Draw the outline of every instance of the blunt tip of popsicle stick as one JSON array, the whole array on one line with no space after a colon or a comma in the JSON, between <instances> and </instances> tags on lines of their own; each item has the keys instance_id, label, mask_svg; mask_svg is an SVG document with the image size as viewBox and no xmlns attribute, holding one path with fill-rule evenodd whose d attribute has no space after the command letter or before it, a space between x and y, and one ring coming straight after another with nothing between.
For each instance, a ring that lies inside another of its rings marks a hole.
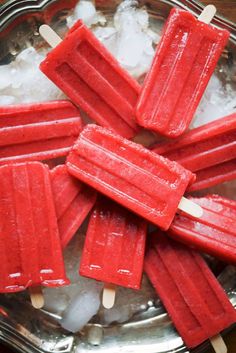
<instances>
[{"instance_id":1,"label":"blunt tip of popsicle stick","mask_svg":"<svg viewBox=\"0 0 236 353\"><path fill-rule=\"evenodd\" d=\"M46 24L42 24L39 28L39 32L41 35L41 32L44 33L44 31L48 29L48 27L51 27Z\"/></svg>"},{"instance_id":2,"label":"blunt tip of popsicle stick","mask_svg":"<svg viewBox=\"0 0 236 353\"><path fill-rule=\"evenodd\" d=\"M213 5L207 5L203 10L201 14L199 15L198 20L207 24L209 24L212 20L215 15L217 10L215 6Z\"/></svg>"},{"instance_id":3,"label":"blunt tip of popsicle stick","mask_svg":"<svg viewBox=\"0 0 236 353\"><path fill-rule=\"evenodd\" d=\"M228 350L226 345L221 335L217 335L213 337L210 340L211 343L216 353L227 353Z\"/></svg>"},{"instance_id":4,"label":"blunt tip of popsicle stick","mask_svg":"<svg viewBox=\"0 0 236 353\"><path fill-rule=\"evenodd\" d=\"M201 218L203 214L203 210L201 206L188 199L184 197L183 196L178 206L178 210L179 209L184 212L196 218Z\"/></svg>"},{"instance_id":5,"label":"blunt tip of popsicle stick","mask_svg":"<svg viewBox=\"0 0 236 353\"><path fill-rule=\"evenodd\" d=\"M62 40L54 30L49 26L45 24L44 24L39 27L39 32L42 38L53 48L57 46Z\"/></svg>"},{"instance_id":6,"label":"blunt tip of popsicle stick","mask_svg":"<svg viewBox=\"0 0 236 353\"><path fill-rule=\"evenodd\" d=\"M41 309L44 305L44 299L41 287L30 287L29 290L32 306L36 309Z\"/></svg>"},{"instance_id":7,"label":"blunt tip of popsicle stick","mask_svg":"<svg viewBox=\"0 0 236 353\"><path fill-rule=\"evenodd\" d=\"M44 24L40 26L39 29L39 33L44 39L45 33L47 34L48 31L52 29L48 26L49 25Z\"/></svg>"},{"instance_id":8,"label":"blunt tip of popsicle stick","mask_svg":"<svg viewBox=\"0 0 236 353\"><path fill-rule=\"evenodd\" d=\"M109 284L105 283L104 285L102 297L102 303L105 309L110 309L114 306L115 300L116 290L116 286L112 284Z\"/></svg>"}]
</instances>

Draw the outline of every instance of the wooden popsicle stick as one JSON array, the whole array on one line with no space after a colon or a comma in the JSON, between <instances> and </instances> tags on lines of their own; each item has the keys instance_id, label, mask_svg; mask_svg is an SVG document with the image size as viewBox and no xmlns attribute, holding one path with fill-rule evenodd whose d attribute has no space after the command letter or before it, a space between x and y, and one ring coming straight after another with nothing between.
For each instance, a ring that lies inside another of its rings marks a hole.
<instances>
[{"instance_id":1,"label":"wooden popsicle stick","mask_svg":"<svg viewBox=\"0 0 236 353\"><path fill-rule=\"evenodd\" d=\"M45 24L44 24L40 26L39 31L40 34L47 43L53 48L55 47L62 42L62 40L54 30L49 26Z\"/></svg>"},{"instance_id":2,"label":"wooden popsicle stick","mask_svg":"<svg viewBox=\"0 0 236 353\"><path fill-rule=\"evenodd\" d=\"M213 5L207 5L199 16L198 19L198 20L207 24L209 24L212 20L215 15L217 10L215 6Z\"/></svg>"},{"instance_id":3,"label":"wooden popsicle stick","mask_svg":"<svg viewBox=\"0 0 236 353\"><path fill-rule=\"evenodd\" d=\"M188 214L196 218L201 218L203 214L203 210L202 207L190 200L184 197L182 197L178 206L178 210L179 209Z\"/></svg>"},{"instance_id":4,"label":"wooden popsicle stick","mask_svg":"<svg viewBox=\"0 0 236 353\"><path fill-rule=\"evenodd\" d=\"M115 301L116 290L116 286L113 284L108 283L104 283L104 285L102 297L102 302L103 306L107 309L111 309L114 305Z\"/></svg>"},{"instance_id":5,"label":"wooden popsicle stick","mask_svg":"<svg viewBox=\"0 0 236 353\"><path fill-rule=\"evenodd\" d=\"M227 353L227 347L221 335L219 334L215 336L210 339L211 344L214 349L216 353Z\"/></svg>"},{"instance_id":6,"label":"wooden popsicle stick","mask_svg":"<svg viewBox=\"0 0 236 353\"><path fill-rule=\"evenodd\" d=\"M39 286L34 287L33 285L33 287L29 287L29 291L32 305L35 309L41 309L44 305L44 299L42 291L42 288Z\"/></svg>"}]
</instances>

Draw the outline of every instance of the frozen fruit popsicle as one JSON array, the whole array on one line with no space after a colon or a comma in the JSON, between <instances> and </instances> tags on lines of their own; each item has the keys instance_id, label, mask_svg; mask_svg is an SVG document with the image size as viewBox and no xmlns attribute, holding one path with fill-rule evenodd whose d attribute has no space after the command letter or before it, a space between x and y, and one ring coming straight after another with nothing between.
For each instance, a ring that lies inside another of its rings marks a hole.
<instances>
[{"instance_id":1,"label":"frozen fruit popsicle","mask_svg":"<svg viewBox=\"0 0 236 353\"><path fill-rule=\"evenodd\" d=\"M40 68L72 101L83 109L89 116L93 120L99 124L109 128L123 136L129 138L133 137L137 133L138 129L135 121L134 110L140 89L139 85L119 64L116 60L93 34L83 23L79 20L69 32L63 41L46 25L40 26L40 33L49 43L56 46L48 55L46 59L41 63Z\"/></svg>"},{"instance_id":2,"label":"frozen fruit popsicle","mask_svg":"<svg viewBox=\"0 0 236 353\"><path fill-rule=\"evenodd\" d=\"M92 208L96 200L96 192L95 190L80 182L80 181L69 174L65 165L59 165L50 171L51 175L52 188L58 222L58 226L61 239L62 247L66 247L69 242L72 238L83 222Z\"/></svg>"},{"instance_id":3,"label":"frozen fruit popsicle","mask_svg":"<svg viewBox=\"0 0 236 353\"><path fill-rule=\"evenodd\" d=\"M236 179L236 159L234 159L229 161L218 164L195 172L197 176L196 180L188 189L188 191L197 191L199 190L208 188L212 186Z\"/></svg>"},{"instance_id":4,"label":"frozen fruit popsicle","mask_svg":"<svg viewBox=\"0 0 236 353\"><path fill-rule=\"evenodd\" d=\"M31 286L34 287L41 285L55 287L69 284L65 274L61 245L57 224L55 209L52 194L49 170L47 166L38 162L27 162L29 163L11 164L0 167L0 225L1 229L0 246L0 256L2 263L0 269L0 292L3 293L21 291Z\"/></svg>"},{"instance_id":5,"label":"frozen fruit popsicle","mask_svg":"<svg viewBox=\"0 0 236 353\"><path fill-rule=\"evenodd\" d=\"M198 253L185 246L173 241L160 231L151 235L148 249L146 254L144 268L152 284L163 303L171 318L177 330L189 348L195 347L206 340L210 338L213 346L219 333L233 324L236 320L236 313L234 308L227 297L224 291L203 259Z\"/></svg>"},{"instance_id":6,"label":"frozen fruit popsicle","mask_svg":"<svg viewBox=\"0 0 236 353\"><path fill-rule=\"evenodd\" d=\"M164 143L154 146L153 151L179 163L186 168L196 173L197 177L196 182L190 186L189 190L193 191L212 186L221 182L230 180L236 177L236 112L230 115L199 127L190 131L177 140L175 141Z\"/></svg>"},{"instance_id":7,"label":"frozen fruit popsicle","mask_svg":"<svg viewBox=\"0 0 236 353\"><path fill-rule=\"evenodd\" d=\"M201 206L203 210L202 218L197 220L192 218L187 215L182 215L176 216L169 230L169 234L176 240L183 242L203 252L208 253L223 260L224 261L236 264L236 201L225 198L215 195L210 195L200 198L195 198L191 197L190 199Z\"/></svg>"},{"instance_id":8,"label":"frozen fruit popsicle","mask_svg":"<svg viewBox=\"0 0 236 353\"><path fill-rule=\"evenodd\" d=\"M104 197L100 197L97 202L91 215L89 223L79 271L81 275L101 281L108 284L112 284L129 288L140 289L142 275L146 236L146 221L133 214L112 201Z\"/></svg>"},{"instance_id":9,"label":"frozen fruit popsicle","mask_svg":"<svg viewBox=\"0 0 236 353\"><path fill-rule=\"evenodd\" d=\"M140 145L125 139L109 130L95 125L87 125L80 135L78 139L67 158L67 166L70 173L79 179L120 204L164 229L168 229L178 208L184 207L182 197L187 187L194 179L194 175L189 171L178 164L170 161L152 152ZM197 213L196 217L201 215L201 209L198 205ZM186 212L192 212L187 204ZM192 202L191 206L196 206Z\"/></svg>"},{"instance_id":10,"label":"frozen fruit popsicle","mask_svg":"<svg viewBox=\"0 0 236 353\"><path fill-rule=\"evenodd\" d=\"M142 87L142 90L138 100L136 114L137 120L140 125L169 137L175 138L181 135L188 127L190 123L216 65L222 51L229 37L229 31L218 29L204 22L203 15L197 20L191 13L175 8L171 12L167 21L150 70ZM211 5L204 10L215 8Z\"/></svg>"},{"instance_id":11,"label":"frozen fruit popsicle","mask_svg":"<svg viewBox=\"0 0 236 353\"><path fill-rule=\"evenodd\" d=\"M82 128L82 125L79 110L73 104L68 101L48 101L50 102L4 106L0 106L0 165L11 163L22 162L32 160L46 160L66 155L77 138Z\"/></svg>"}]
</instances>

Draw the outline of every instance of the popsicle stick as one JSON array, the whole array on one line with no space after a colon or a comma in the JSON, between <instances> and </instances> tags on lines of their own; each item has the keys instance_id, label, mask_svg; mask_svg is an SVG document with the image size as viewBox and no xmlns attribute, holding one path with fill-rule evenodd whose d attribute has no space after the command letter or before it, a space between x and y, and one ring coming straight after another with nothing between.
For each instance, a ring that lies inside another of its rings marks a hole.
<instances>
[{"instance_id":1,"label":"popsicle stick","mask_svg":"<svg viewBox=\"0 0 236 353\"><path fill-rule=\"evenodd\" d=\"M111 309L114 305L115 301L116 290L116 286L112 284L105 283L104 286L102 298L102 302L103 306L107 309Z\"/></svg>"},{"instance_id":2,"label":"popsicle stick","mask_svg":"<svg viewBox=\"0 0 236 353\"><path fill-rule=\"evenodd\" d=\"M40 34L49 45L53 48L55 47L62 42L62 40L58 35L50 26L44 24L40 26L39 31Z\"/></svg>"},{"instance_id":3,"label":"popsicle stick","mask_svg":"<svg viewBox=\"0 0 236 353\"><path fill-rule=\"evenodd\" d=\"M202 207L190 200L184 197L182 197L180 202L178 206L178 210L179 209L188 214L196 218L201 218L203 214L203 210Z\"/></svg>"},{"instance_id":4,"label":"popsicle stick","mask_svg":"<svg viewBox=\"0 0 236 353\"><path fill-rule=\"evenodd\" d=\"M42 288L39 286L35 287L30 287L29 290L31 301L32 304L35 309L39 309L43 307L44 305L44 299L42 291Z\"/></svg>"},{"instance_id":5,"label":"popsicle stick","mask_svg":"<svg viewBox=\"0 0 236 353\"><path fill-rule=\"evenodd\" d=\"M209 24L212 20L215 15L217 10L215 6L213 5L210 5L206 6L200 15L199 14L198 20L207 24Z\"/></svg>"},{"instance_id":6,"label":"popsicle stick","mask_svg":"<svg viewBox=\"0 0 236 353\"><path fill-rule=\"evenodd\" d=\"M227 347L221 335L217 335L213 337L210 340L211 344L214 349L216 353L227 353Z\"/></svg>"}]
</instances>

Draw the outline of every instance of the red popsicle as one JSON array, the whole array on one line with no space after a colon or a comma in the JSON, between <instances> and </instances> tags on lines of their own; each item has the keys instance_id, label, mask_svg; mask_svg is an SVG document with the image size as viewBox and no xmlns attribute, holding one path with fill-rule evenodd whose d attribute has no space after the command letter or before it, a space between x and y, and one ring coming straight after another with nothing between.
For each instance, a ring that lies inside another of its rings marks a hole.
<instances>
[{"instance_id":1,"label":"red popsicle","mask_svg":"<svg viewBox=\"0 0 236 353\"><path fill-rule=\"evenodd\" d=\"M168 160L152 152L140 145L125 139L107 129L94 125L87 125L81 133L76 143L70 153L67 159L67 166L70 173L82 181L144 218L164 229L168 229L178 208L184 207L183 202L183 195L187 187L194 179L193 174L176 163ZM201 216L201 208L198 207L193 212L197 211L196 216ZM188 204L185 212L192 212ZM192 202L190 206L196 206Z\"/></svg>"},{"instance_id":2,"label":"red popsicle","mask_svg":"<svg viewBox=\"0 0 236 353\"><path fill-rule=\"evenodd\" d=\"M201 15L198 20L189 12L175 8L171 10L168 20L165 25L162 37L157 49L151 68L144 82L140 96L138 100L136 114L138 123L142 126L155 131L172 138L180 136L188 127L192 119L223 49L227 42L229 35L229 31L216 28L204 22ZM204 10L212 8L211 5Z\"/></svg>"},{"instance_id":3,"label":"red popsicle","mask_svg":"<svg viewBox=\"0 0 236 353\"><path fill-rule=\"evenodd\" d=\"M197 220L192 218L188 215L177 215L174 220L169 230L169 234L176 240L183 242L203 252L208 253L223 260L224 261L236 264L236 201L231 200L215 195L210 195L200 198L195 198L191 197L190 199L201 206L203 210L202 218Z\"/></svg>"},{"instance_id":4,"label":"red popsicle","mask_svg":"<svg viewBox=\"0 0 236 353\"><path fill-rule=\"evenodd\" d=\"M145 247L146 233L147 229L145 221L112 201L104 197L100 197L91 214L84 247L82 257L80 264L80 274L106 283L111 283L120 286L136 289L140 288L142 273Z\"/></svg>"},{"instance_id":5,"label":"red popsicle","mask_svg":"<svg viewBox=\"0 0 236 353\"><path fill-rule=\"evenodd\" d=\"M46 59L41 63L40 68L72 101L83 109L89 116L94 121L103 126L110 128L114 131L125 137L130 138L136 135L138 128L135 121L134 110L140 89L139 84L123 69L116 60L103 45L83 23L79 20L69 32L63 41L46 25L40 26L40 33L52 46L56 46L48 55Z\"/></svg>"},{"instance_id":6,"label":"red popsicle","mask_svg":"<svg viewBox=\"0 0 236 353\"><path fill-rule=\"evenodd\" d=\"M191 185L188 190L193 191L212 186L222 182L234 179L236 176L236 112L230 115L199 127L190 131L174 142L167 142L154 146L153 151L179 163L186 168L196 173L197 177L196 182Z\"/></svg>"},{"instance_id":7,"label":"red popsicle","mask_svg":"<svg viewBox=\"0 0 236 353\"><path fill-rule=\"evenodd\" d=\"M66 247L69 242L72 238L83 222L92 208L96 200L96 191L92 189L75 178L69 174L65 165L60 165L51 170L51 176L52 188L58 222L58 226L61 239L62 247Z\"/></svg>"},{"instance_id":8,"label":"red popsicle","mask_svg":"<svg viewBox=\"0 0 236 353\"><path fill-rule=\"evenodd\" d=\"M33 160L46 160L66 155L77 138L82 128L82 125L79 110L73 104L68 101L49 101L49 102L8 106L4 106L0 107L0 165Z\"/></svg>"},{"instance_id":9,"label":"red popsicle","mask_svg":"<svg viewBox=\"0 0 236 353\"><path fill-rule=\"evenodd\" d=\"M149 247L146 255L144 268L152 284L163 303L171 318L177 330L183 339L186 345L190 348L195 347L210 338L214 346L217 339L216 335L236 322L236 313L234 308L227 297L224 291L203 259L198 253L178 243L171 240L164 234L158 232L151 235Z\"/></svg>"},{"instance_id":10,"label":"red popsicle","mask_svg":"<svg viewBox=\"0 0 236 353\"><path fill-rule=\"evenodd\" d=\"M65 274L62 252L51 188L49 169L46 165L36 162L29 162L26 163L6 165L0 167L0 223L2 232L0 240L0 257L2 263L0 269L0 292L3 293L21 291L31 286L35 287L40 285L54 287L70 284Z\"/></svg>"},{"instance_id":11,"label":"red popsicle","mask_svg":"<svg viewBox=\"0 0 236 353\"><path fill-rule=\"evenodd\" d=\"M208 188L212 186L236 179L236 159L232 159L232 160L215 165L198 171L196 173L197 177L195 182L188 188L188 191L197 191L199 190Z\"/></svg>"}]
</instances>

